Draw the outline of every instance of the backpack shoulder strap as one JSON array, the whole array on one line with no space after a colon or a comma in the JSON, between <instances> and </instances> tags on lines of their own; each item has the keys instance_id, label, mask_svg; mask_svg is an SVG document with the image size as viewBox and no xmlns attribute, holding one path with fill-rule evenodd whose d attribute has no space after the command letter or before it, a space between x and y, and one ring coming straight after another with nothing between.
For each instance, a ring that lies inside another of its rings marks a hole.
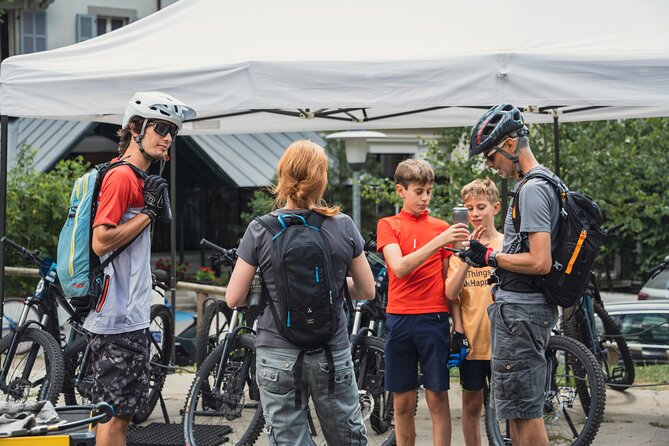
<instances>
[{"instance_id":1,"label":"backpack shoulder strap","mask_svg":"<svg viewBox=\"0 0 669 446\"><path fill-rule=\"evenodd\" d=\"M276 216L275 216L270 213L254 218L257 221L270 232L271 235L273 236L280 232L283 229Z\"/></svg>"},{"instance_id":2,"label":"backpack shoulder strap","mask_svg":"<svg viewBox=\"0 0 669 446\"><path fill-rule=\"evenodd\" d=\"M562 197L569 190L559 177L555 176L552 176L540 171L541 172L530 173L524 177L515 192L512 203L512 217L515 233L520 233L520 222L521 214L520 216L519 198L522 187L532 178L541 178L551 184L558 195L558 197ZM563 205L563 200L560 198L559 203L561 210Z\"/></svg>"},{"instance_id":3,"label":"backpack shoulder strap","mask_svg":"<svg viewBox=\"0 0 669 446\"><path fill-rule=\"evenodd\" d=\"M312 211L310 211L307 216L306 219L308 225L313 226L319 229L320 229L323 223L327 217L322 214Z\"/></svg>"},{"instance_id":4,"label":"backpack shoulder strap","mask_svg":"<svg viewBox=\"0 0 669 446\"><path fill-rule=\"evenodd\" d=\"M101 163L95 166L98 171L98 179L95 184L94 197L97 197L102 184L102 181L105 175L112 169L124 165L130 166L130 167L137 176L138 178L142 179L146 178L146 173L135 166L125 161L122 160L114 163L110 162ZM101 272L129 246L144 232L141 231L127 243L116 250L112 254L89 273L91 279ZM95 208L97 212L97 206Z\"/></svg>"}]
</instances>

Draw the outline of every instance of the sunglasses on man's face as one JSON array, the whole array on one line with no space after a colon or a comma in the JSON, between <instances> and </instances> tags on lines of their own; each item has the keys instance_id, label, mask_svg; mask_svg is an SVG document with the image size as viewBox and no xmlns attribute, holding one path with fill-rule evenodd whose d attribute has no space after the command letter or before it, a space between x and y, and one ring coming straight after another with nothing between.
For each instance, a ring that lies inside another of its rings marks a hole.
<instances>
[{"instance_id":1,"label":"sunglasses on man's face","mask_svg":"<svg viewBox=\"0 0 669 446\"><path fill-rule=\"evenodd\" d=\"M161 121L153 121L152 123L154 131L161 136L164 137L169 133L174 139L178 132L178 128L174 125L170 123Z\"/></svg>"}]
</instances>

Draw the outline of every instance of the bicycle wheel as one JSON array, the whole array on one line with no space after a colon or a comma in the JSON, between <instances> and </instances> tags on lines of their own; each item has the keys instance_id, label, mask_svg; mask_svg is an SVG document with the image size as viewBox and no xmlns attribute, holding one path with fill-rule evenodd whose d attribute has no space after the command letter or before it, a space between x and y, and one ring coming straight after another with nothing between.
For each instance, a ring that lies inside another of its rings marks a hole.
<instances>
[{"instance_id":1,"label":"bicycle wheel","mask_svg":"<svg viewBox=\"0 0 669 446\"><path fill-rule=\"evenodd\" d=\"M379 338L368 336L360 336L352 346L352 356L362 414L367 430L368 442L372 445L389 444L388 437L394 438L394 430L392 426L392 407L393 403L392 394L386 391L384 385L385 366L384 359L384 341Z\"/></svg>"},{"instance_id":2,"label":"bicycle wheel","mask_svg":"<svg viewBox=\"0 0 669 446\"><path fill-rule=\"evenodd\" d=\"M49 334L42 330L34 328L27 328L21 335L16 352L4 371L6 375L6 380L2 389L5 401L23 402L27 401L50 400L55 406L63 384L64 366L63 356L57 341ZM0 341L0 364L5 366L8 352L13 336L5 336Z\"/></svg>"},{"instance_id":3,"label":"bicycle wheel","mask_svg":"<svg viewBox=\"0 0 669 446\"><path fill-rule=\"evenodd\" d=\"M241 334L234 339L227 358L222 358L225 343L220 343L205 360L197 373L189 392L184 409L183 420L185 443L191 446L216 444L245 445L253 445L258 438L264 425L260 396L255 377L255 355L254 336L249 334ZM221 376L217 383L217 375L220 369Z\"/></svg>"},{"instance_id":4,"label":"bicycle wheel","mask_svg":"<svg viewBox=\"0 0 669 446\"><path fill-rule=\"evenodd\" d=\"M2 330L1 337L4 337L14 332L19 322L19 320L25 305L25 299L17 297L12 297L4 299L3 307ZM33 305L29 308L28 318L26 322L31 321L35 321L40 322L43 314L40 307Z\"/></svg>"},{"instance_id":5,"label":"bicycle wheel","mask_svg":"<svg viewBox=\"0 0 669 446\"><path fill-rule=\"evenodd\" d=\"M606 382L609 387L616 390L623 391L627 389L634 383L635 377L635 373L634 362L631 356L627 343L618 326L599 301L593 299L593 308L596 315L598 316L602 323L601 327L597 323L597 336L601 361L606 377Z\"/></svg>"},{"instance_id":6,"label":"bicycle wheel","mask_svg":"<svg viewBox=\"0 0 669 446\"><path fill-rule=\"evenodd\" d=\"M168 308L162 304L152 305L151 312L151 319L149 330L151 335L150 340L150 356L151 360L149 380L149 385L148 406L146 411L139 411L134 414L132 420L135 423L140 423L146 420L153 411L159 399L162 389L164 385L169 366L174 343L173 326L172 314Z\"/></svg>"},{"instance_id":7,"label":"bicycle wheel","mask_svg":"<svg viewBox=\"0 0 669 446\"><path fill-rule=\"evenodd\" d=\"M92 399L93 373L90 358L87 362L87 368L76 385L74 380L79 376L83 359L88 343L86 337L82 336L77 338L73 343L67 346L64 353L65 367L65 376L63 386L63 394L66 405L79 405L90 404Z\"/></svg>"},{"instance_id":8,"label":"bicycle wheel","mask_svg":"<svg viewBox=\"0 0 669 446\"><path fill-rule=\"evenodd\" d=\"M224 301L216 300L208 304L203 314L202 320L199 324L197 333L196 346L196 364L198 369L209 355L223 340L224 335L227 330L232 311Z\"/></svg>"},{"instance_id":9,"label":"bicycle wheel","mask_svg":"<svg viewBox=\"0 0 669 446\"><path fill-rule=\"evenodd\" d=\"M547 386L545 391L544 414L544 421L550 445L561 445L585 446L592 444L603 418L605 403L605 392L604 377L594 356L586 347L573 339L560 336L551 336L546 350L547 370ZM494 404L490 404L490 395L486 392L486 405L485 412L486 432L491 446L511 446L509 422L497 420ZM588 408L583 405L581 395L583 391L588 391ZM580 392L576 387L581 387Z\"/></svg>"}]
</instances>

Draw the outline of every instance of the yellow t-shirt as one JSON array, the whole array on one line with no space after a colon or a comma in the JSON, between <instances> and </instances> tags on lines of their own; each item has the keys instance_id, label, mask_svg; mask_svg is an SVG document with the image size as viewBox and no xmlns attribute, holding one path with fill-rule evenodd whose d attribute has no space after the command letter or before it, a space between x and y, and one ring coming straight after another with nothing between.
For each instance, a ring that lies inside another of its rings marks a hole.
<instances>
[{"instance_id":1,"label":"yellow t-shirt","mask_svg":"<svg viewBox=\"0 0 669 446\"><path fill-rule=\"evenodd\" d=\"M491 286L486 282L492 273L492 267L469 268L463 288L460 294L461 309L464 332L469 342L470 350L467 356L468 360L490 360L491 352L490 323L487 312L488 305L493 304ZM464 261L454 254L450 258L448 275L446 280L447 286L449 281L455 274ZM503 244L503 234L500 233L496 239L490 241L489 246L497 251L501 251Z\"/></svg>"}]
</instances>

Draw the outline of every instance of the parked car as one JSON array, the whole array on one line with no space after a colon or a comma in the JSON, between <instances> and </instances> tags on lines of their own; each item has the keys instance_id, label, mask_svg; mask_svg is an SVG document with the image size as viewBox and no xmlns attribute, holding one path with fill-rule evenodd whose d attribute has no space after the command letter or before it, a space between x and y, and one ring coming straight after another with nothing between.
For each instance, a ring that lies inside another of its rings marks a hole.
<instances>
[{"instance_id":1,"label":"parked car","mask_svg":"<svg viewBox=\"0 0 669 446\"><path fill-rule=\"evenodd\" d=\"M606 310L620 327L621 332L625 337L636 364L657 363L669 363L669 301L648 300L650 301L635 301L606 304Z\"/></svg>"},{"instance_id":2,"label":"parked car","mask_svg":"<svg viewBox=\"0 0 669 446\"><path fill-rule=\"evenodd\" d=\"M638 294L638 300L661 299L669 300L669 255L659 265L652 269L660 272L651 275Z\"/></svg>"}]
</instances>

